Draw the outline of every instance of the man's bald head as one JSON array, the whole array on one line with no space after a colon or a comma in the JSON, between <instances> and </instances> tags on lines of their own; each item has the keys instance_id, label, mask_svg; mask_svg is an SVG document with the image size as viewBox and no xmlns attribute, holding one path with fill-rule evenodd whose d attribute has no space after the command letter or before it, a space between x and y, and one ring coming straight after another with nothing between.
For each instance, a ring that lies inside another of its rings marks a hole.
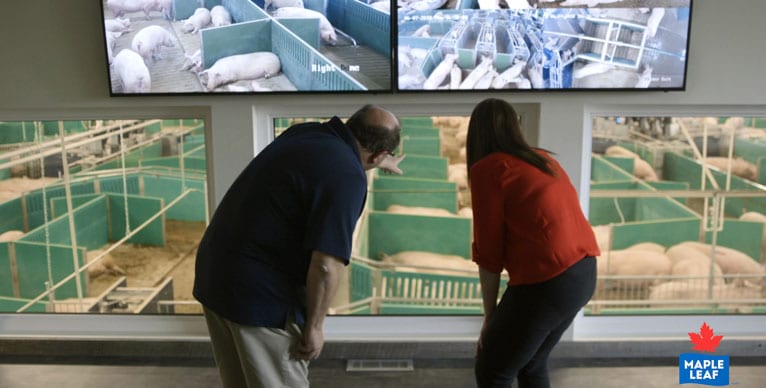
<instances>
[{"instance_id":1,"label":"man's bald head","mask_svg":"<svg viewBox=\"0 0 766 388\"><path fill-rule=\"evenodd\" d=\"M354 136L361 146L372 153L386 152L389 153L394 151L398 146L400 142L400 136L401 130L398 118L391 112L386 109L376 105L369 104L364 106L350 117L346 123Z\"/></svg>"}]
</instances>

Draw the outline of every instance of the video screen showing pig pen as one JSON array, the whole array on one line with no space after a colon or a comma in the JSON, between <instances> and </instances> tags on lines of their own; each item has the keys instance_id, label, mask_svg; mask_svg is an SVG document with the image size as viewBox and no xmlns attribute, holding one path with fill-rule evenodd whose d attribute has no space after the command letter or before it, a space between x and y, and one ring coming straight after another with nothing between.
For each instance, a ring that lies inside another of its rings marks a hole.
<instances>
[{"instance_id":1,"label":"video screen showing pig pen","mask_svg":"<svg viewBox=\"0 0 766 388\"><path fill-rule=\"evenodd\" d=\"M208 218L204 120L176 119L53 121L0 121L0 313L87 313L166 314L202 313L191 294L195 252Z\"/></svg>"},{"instance_id":2,"label":"video screen showing pig pen","mask_svg":"<svg viewBox=\"0 0 766 388\"><path fill-rule=\"evenodd\" d=\"M589 219L601 247L597 290L585 311L586 315L629 314L757 314L766 312L766 298L764 281L766 192L766 118L597 117L593 123ZM468 117L402 117L402 144L397 152L407 154L401 165L403 176L370 173L367 208L359 222L353 259L331 311L337 314L482 314L481 295L476 265L470 261L472 233L471 200L466 178L465 145ZM298 119L275 119L276 135L288 126L308 119Z\"/></svg>"},{"instance_id":3,"label":"video screen showing pig pen","mask_svg":"<svg viewBox=\"0 0 766 388\"><path fill-rule=\"evenodd\" d=\"M391 31L390 2L370 2L363 0L103 0L104 31L112 94L152 94L253 93L316 91L332 92L355 91L391 91Z\"/></svg>"}]
</instances>

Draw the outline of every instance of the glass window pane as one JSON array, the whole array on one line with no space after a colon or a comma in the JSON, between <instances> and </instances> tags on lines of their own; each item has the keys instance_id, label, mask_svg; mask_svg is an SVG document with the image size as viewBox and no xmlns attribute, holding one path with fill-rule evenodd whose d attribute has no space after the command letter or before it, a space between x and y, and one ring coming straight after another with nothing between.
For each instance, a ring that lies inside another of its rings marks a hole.
<instances>
[{"instance_id":1,"label":"glass window pane","mask_svg":"<svg viewBox=\"0 0 766 388\"><path fill-rule=\"evenodd\" d=\"M0 256L0 312L175 314L202 313L191 294L195 250L208 219L206 177L205 127L203 120L194 118L169 119L0 122Z\"/></svg>"},{"instance_id":2,"label":"glass window pane","mask_svg":"<svg viewBox=\"0 0 766 388\"><path fill-rule=\"evenodd\" d=\"M625 314L758 314L766 311L765 280L764 276L766 211L766 119L751 117L595 117L593 124L589 218L598 238L601 251L597 292L586 309L586 315Z\"/></svg>"}]
</instances>

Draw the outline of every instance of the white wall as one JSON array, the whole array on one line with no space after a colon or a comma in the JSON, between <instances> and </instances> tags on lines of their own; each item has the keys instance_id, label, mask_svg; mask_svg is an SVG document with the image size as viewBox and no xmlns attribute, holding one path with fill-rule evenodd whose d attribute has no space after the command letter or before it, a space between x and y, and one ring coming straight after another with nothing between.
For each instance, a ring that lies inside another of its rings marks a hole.
<instances>
[{"instance_id":1,"label":"white wall","mask_svg":"<svg viewBox=\"0 0 766 388\"><path fill-rule=\"evenodd\" d=\"M263 132L253 134L253 124L257 123L261 132L270 114L300 115L306 112L347 115L364 103L378 103L387 106L401 116L423 114L468 114L476 102L488 96L499 96L512 102L540 103L539 145L555 151L584 196L587 192L590 112L621 112L625 109L656 114L691 113L699 114L747 112L766 116L766 78L762 72L766 59L766 42L763 31L763 17L766 13L766 0L695 0L692 15L692 28L686 92L523 93L467 93L451 95L398 94L329 96L325 95L141 97L110 97L101 24L100 2L93 0L12 0L3 2L3 18L0 29L0 120L114 117L117 112L121 117L158 117L201 116L209 120L212 137L208 141L214 177L213 194L219 199L229 184L252 156L257 142L259 147L269 136Z\"/></svg>"}]
</instances>

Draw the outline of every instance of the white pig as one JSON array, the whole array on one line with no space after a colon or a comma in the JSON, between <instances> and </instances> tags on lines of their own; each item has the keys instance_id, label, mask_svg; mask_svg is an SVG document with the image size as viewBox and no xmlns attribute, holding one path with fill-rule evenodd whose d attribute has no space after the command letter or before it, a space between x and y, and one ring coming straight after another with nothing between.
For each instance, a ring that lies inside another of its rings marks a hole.
<instances>
[{"instance_id":1,"label":"white pig","mask_svg":"<svg viewBox=\"0 0 766 388\"><path fill-rule=\"evenodd\" d=\"M670 274L672 265L670 260L665 254L650 251L628 250L613 250L611 251L602 251L597 260L597 270L599 279L605 276L616 276L641 277L646 276L646 278L626 279L613 279L610 284L613 287L644 287L657 282L653 277L666 275ZM603 287L603 282L599 285L599 289Z\"/></svg>"},{"instance_id":2,"label":"white pig","mask_svg":"<svg viewBox=\"0 0 766 388\"><path fill-rule=\"evenodd\" d=\"M159 52L162 47L175 47L175 39L172 33L164 28L157 25L152 25L142 29L135 34L132 41L131 48L143 58L146 63L153 62L160 58Z\"/></svg>"},{"instance_id":3,"label":"white pig","mask_svg":"<svg viewBox=\"0 0 766 388\"><path fill-rule=\"evenodd\" d=\"M211 21L212 25L216 27L228 25L232 23L231 15L226 8L220 5L218 5L213 7L210 11Z\"/></svg>"},{"instance_id":4,"label":"white pig","mask_svg":"<svg viewBox=\"0 0 766 388\"><path fill-rule=\"evenodd\" d=\"M492 64L492 59L486 56L483 56L480 63L469 73L461 83L459 89L473 89L478 81L489 71Z\"/></svg>"},{"instance_id":5,"label":"white pig","mask_svg":"<svg viewBox=\"0 0 766 388\"><path fill-rule=\"evenodd\" d=\"M86 254L86 263L95 262L88 267L87 271L90 278L95 278L103 274L114 275L125 275L127 272L116 264L113 258L110 254L103 254L104 250L98 249L99 250L88 251Z\"/></svg>"},{"instance_id":6,"label":"white pig","mask_svg":"<svg viewBox=\"0 0 766 388\"><path fill-rule=\"evenodd\" d=\"M113 51L115 48L117 39L123 32L115 32L107 31L105 37L107 49L108 61L109 64L112 64L114 56Z\"/></svg>"},{"instance_id":7,"label":"white pig","mask_svg":"<svg viewBox=\"0 0 766 388\"><path fill-rule=\"evenodd\" d=\"M315 18L319 19L320 38L327 43L334 45L338 39L334 28L325 15L317 11L296 7L283 7L276 10L273 15L276 18Z\"/></svg>"},{"instance_id":8,"label":"white pig","mask_svg":"<svg viewBox=\"0 0 766 388\"><path fill-rule=\"evenodd\" d=\"M727 275L756 275L752 277L741 277L736 280L737 283L761 283L763 275L766 275L766 269L760 264L743 252L730 248L716 245L714 258L717 265L719 265L723 273ZM696 242L686 242L690 246L699 250L709 256L713 256L713 248L711 244Z\"/></svg>"},{"instance_id":9,"label":"white pig","mask_svg":"<svg viewBox=\"0 0 766 388\"><path fill-rule=\"evenodd\" d=\"M604 4L618 2L623 0L566 0L559 5L563 6L575 6L584 5L588 7L593 7L599 4Z\"/></svg>"},{"instance_id":10,"label":"white pig","mask_svg":"<svg viewBox=\"0 0 766 388\"><path fill-rule=\"evenodd\" d=\"M205 8L197 8L193 14L193 15L183 22L181 29L187 33L195 33L197 32L211 23L211 15L209 10Z\"/></svg>"},{"instance_id":11,"label":"white pig","mask_svg":"<svg viewBox=\"0 0 766 388\"><path fill-rule=\"evenodd\" d=\"M129 49L123 49L114 58L112 65L121 83L122 87L123 93L148 93L151 89L151 79L149 71L142 57L137 53Z\"/></svg>"},{"instance_id":12,"label":"white pig","mask_svg":"<svg viewBox=\"0 0 766 388\"><path fill-rule=\"evenodd\" d=\"M424 207L408 206L393 204L386 209L387 212L395 214L403 214L414 215L450 217L456 215L443 208Z\"/></svg>"},{"instance_id":13,"label":"white pig","mask_svg":"<svg viewBox=\"0 0 766 388\"><path fill-rule=\"evenodd\" d=\"M384 0L382 1L377 1L369 4L371 7L385 13L390 14L391 10L391 2L388 0Z\"/></svg>"},{"instance_id":14,"label":"white pig","mask_svg":"<svg viewBox=\"0 0 766 388\"><path fill-rule=\"evenodd\" d=\"M660 253L664 253L666 250L665 246L657 243L651 242L642 242L630 246L625 250L638 250L651 251Z\"/></svg>"},{"instance_id":15,"label":"white pig","mask_svg":"<svg viewBox=\"0 0 766 388\"><path fill-rule=\"evenodd\" d=\"M17 230L10 230L0 234L0 242L10 242L15 241L24 236L25 233L21 231Z\"/></svg>"},{"instance_id":16,"label":"white pig","mask_svg":"<svg viewBox=\"0 0 766 388\"><path fill-rule=\"evenodd\" d=\"M678 280L664 283L651 287L648 297L649 300L665 300L694 301L709 300L713 301L722 300L751 299L762 299L760 288L749 286L739 286L728 284L716 284L709 290L708 284L697 281L688 281ZM693 305L682 304L691 308Z\"/></svg>"},{"instance_id":17,"label":"white pig","mask_svg":"<svg viewBox=\"0 0 766 388\"><path fill-rule=\"evenodd\" d=\"M188 70L195 73L199 73L202 69L202 61L201 50L197 49L192 55L185 54L185 60L182 66L182 70Z\"/></svg>"},{"instance_id":18,"label":"white pig","mask_svg":"<svg viewBox=\"0 0 766 388\"><path fill-rule=\"evenodd\" d=\"M660 23L665 14L665 9L659 7L657 8L653 8L649 17L647 24L646 35L649 37L653 37L655 36Z\"/></svg>"},{"instance_id":19,"label":"white pig","mask_svg":"<svg viewBox=\"0 0 766 388\"><path fill-rule=\"evenodd\" d=\"M646 66L640 76L635 86L637 88L647 88L650 86L652 79L653 68L650 66Z\"/></svg>"},{"instance_id":20,"label":"white pig","mask_svg":"<svg viewBox=\"0 0 766 388\"><path fill-rule=\"evenodd\" d=\"M492 83L498 74L494 66L490 66L490 68L487 73L486 73L478 80L474 86L474 89L489 89Z\"/></svg>"},{"instance_id":21,"label":"white pig","mask_svg":"<svg viewBox=\"0 0 766 388\"><path fill-rule=\"evenodd\" d=\"M424 272L442 274L458 274L454 271L465 272L465 271L474 272L478 272L478 266L470 260L464 258L456 255L442 254L424 251L402 251L392 255L382 255L382 262L387 263L405 266L412 266L417 268L396 267L396 271L407 271Z\"/></svg>"},{"instance_id":22,"label":"white pig","mask_svg":"<svg viewBox=\"0 0 766 388\"><path fill-rule=\"evenodd\" d=\"M131 31L130 26L130 18L116 18L114 19L108 19L104 20L105 30L111 32L118 32L123 33Z\"/></svg>"},{"instance_id":23,"label":"white pig","mask_svg":"<svg viewBox=\"0 0 766 388\"><path fill-rule=\"evenodd\" d=\"M435 67L431 73L427 78L423 84L423 89L430 90L435 90L445 79L451 72L452 66L455 62L457 58L456 54L449 53L445 55L443 60Z\"/></svg>"},{"instance_id":24,"label":"white pig","mask_svg":"<svg viewBox=\"0 0 766 388\"><path fill-rule=\"evenodd\" d=\"M613 65L605 63L597 62L592 62L575 69L573 76L576 79L580 79L586 77L603 73L613 69Z\"/></svg>"},{"instance_id":25,"label":"white pig","mask_svg":"<svg viewBox=\"0 0 766 388\"><path fill-rule=\"evenodd\" d=\"M284 7L293 7L304 8L304 4L302 0L265 0L264 5L264 10L269 10L269 8L277 9Z\"/></svg>"},{"instance_id":26,"label":"white pig","mask_svg":"<svg viewBox=\"0 0 766 388\"><path fill-rule=\"evenodd\" d=\"M706 284L710 275L710 261L706 262L691 258L687 258L674 263L671 268L671 275L680 276L691 276L695 278L686 280L692 280L702 284ZM724 282L722 270L717 264L712 263L713 269L713 284L723 284Z\"/></svg>"},{"instance_id":27,"label":"white pig","mask_svg":"<svg viewBox=\"0 0 766 388\"><path fill-rule=\"evenodd\" d=\"M766 260L766 215L756 212L752 211L748 212L742 214L738 220L747 221L759 222L763 224L763 233L761 238L762 246L761 244L762 250L761 254L762 256L762 260Z\"/></svg>"},{"instance_id":28,"label":"white pig","mask_svg":"<svg viewBox=\"0 0 766 388\"><path fill-rule=\"evenodd\" d=\"M513 80L517 78L521 73L526 65L526 61L519 61L502 72L494 79L491 86L496 89L499 89L504 87Z\"/></svg>"},{"instance_id":29,"label":"white pig","mask_svg":"<svg viewBox=\"0 0 766 388\"><path fill-rule=\"evenodd\" d=\"M273 76L279 73L281 68L281 64L278 56L270 52L255 52L251 53L235 55L224 57L218 60L208 69L198 74L207 77L207 89L210 91L220 85L240 80L249 80Z\"/></svg>"},{"instance_id":30,"label":"white pig","mask_svg":"<svg viewBox=\"0 0 766 388\"><path fill-rule=\"evenodd\" d=\"M150 19L150 14L152 10L159 8L158 4L158 0L107 0L106 4L116 19L128 13L143 11L145 13L146 19Z\"/></svg>"},{"instance_id":31,"label":"white pig","mask_svg":"<svg viewBox=\"0 0 766 388\"><path fill-rule=\"evenodd\" d=\"M458 89L460 84L462 80L462 70L457 64L453 64L450 73L450 89Z\"/></svg>"}]
</instances>

